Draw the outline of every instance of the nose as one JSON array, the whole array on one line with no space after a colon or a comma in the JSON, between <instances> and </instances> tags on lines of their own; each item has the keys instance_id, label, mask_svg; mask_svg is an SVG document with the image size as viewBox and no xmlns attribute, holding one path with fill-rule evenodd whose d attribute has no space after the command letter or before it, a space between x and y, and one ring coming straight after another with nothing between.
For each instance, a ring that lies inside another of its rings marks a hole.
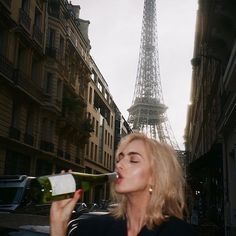
<instances>
[{"instance_id":1,"label":"nose","mask_svg":"<svg viewBox=\"0 0 236 236\"><path fill-rule=\"evenodd\" d=\"M120 161L118 162L116 162L115 167L117 170L121 169L121 165Z\"/></svg>"},{"instance_id":2,"label":"nose","mask_svg":"<svg viewBox=\"0 0 236 236\"><path fill-rule=\"evenodd\" d=\"M120 159L118 163L117 161L115 167L118 171L119 170L124 168L124 159L123 157L121 160Z\"/></svg>"}]
</instances>

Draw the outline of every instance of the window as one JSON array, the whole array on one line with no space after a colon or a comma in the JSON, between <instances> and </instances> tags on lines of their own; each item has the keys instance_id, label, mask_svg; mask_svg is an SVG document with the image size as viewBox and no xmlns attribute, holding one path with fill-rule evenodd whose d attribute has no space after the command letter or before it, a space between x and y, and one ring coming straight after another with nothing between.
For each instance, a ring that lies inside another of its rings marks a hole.
<instances>
[{"instance_id":1,"label":"window","mask_svg":"<svg viewBox=\"0 0 236 236\"><path fill-rule=\"evenodd\" d=\"M89 103L92 104L92 88L90 86L89 91Z\"/></svg>"},{"instance_id":2,"label":"window","mask_svg":"<svg viewBox=\"0 0 236 236\"><path fill-rule=\"evenodd\" d=\"M88 157L89 153L89 143L87 143L86 146L86 154Z\"/></svg>"},{"instance_id":3,"label":"window","mask_svg":"<svg viewBox=\"0 0 236 236\"><path fill-rule=\"evenodd\" d=\"M51 28L49 28L49 33L48 44L49 48L54 48L55 38L55 30Z\"/></svg>"},{"instance_id":4,"label":"window","mask_svg":"<svg viewBox=\"0 0 236 236\"><path fill-rule=\"evenodd\" d=\"M93 116L92 121L92 126L94 130L95 128L95 118Z\"/></svg>"},{"instance_id":5,"label":"window","mask_svg":"<svg viewBox=\"0 0 236 236\"><path fill-rule=\"evenodd\" d=\"M96 122L96 130L95 128L96 132L95 130L96 138L98 135L98 127L99 125L97 120Z\"/></svg>"},{"instance_id":6,"label":"window","mask_svg":"<svg viewBox=\"0 0 236 236\"><path fill-rule=\"evenodd\" d=\"M113 128L113 116L111 114L111 128Z\"/></svg>"},{"instance_id":7,"label":"window","mask_svg":"<svg viewBox=\"0 0 236 236\"><path fill-rule=\"evenodd\" d=\"M60 35L59 51L59 55L61 59L62 60L64 56L64 38Z\"/></svg>"},{"instance_id":8,"label":"window","mask_svg":"<svg viewBox=\"0 0 236 236\"><path fill-rule=\"evenodd\" d=\"M54 17L55 17L59 18L60 12L60 5L59 1L49 1L48 4L48 13Z\"/></svg>"},{"instance_id":9,"label":"window","mask_svg":"<svg viewBox=\"0 0 236 236\"><path fill-rule=\"evenodd\" d=\"M108 92L106 90L105 95L105 99L108 100L109 96Z\"/></svg>"},{"instance_id":10,"label":"window","mask_svg":"<svg viewBox=\"0 0 236 236\"><path fill-rule=\"evenodd\" d=\"M91 145L90 156L92 161L94 158L94 149L93 151L94 147L94 143L92 142L91 141Z\"/></svg>"},{"instance_id":11,"label":"window","mask_svg":"<svg viewBox=\"0 0 236 236\"><path fill-rule=\"evenodd\" d=\"M34 26L38 26L36 27L41 30L41 25L42 17L41 12L37 9L39 8L35 8L35 15L34 22Z\"/></svg>"},{"instance_id":12,"label":"window","mask_svg":"<svg viewBox=\"0 0 236 236\"><path fill-rule=\"evenodd\" d=\"M20 113L20 108L16 101L13 101L12 108L12 113L11 126L16 128L18 125Z\"/></svg>"},{"instance_id":13,"label":"window","mask_svg":"<svg viewBox=\"0 0 236 236\"><path fill-rule=\"evenodd\" d=\"M109 167L110 161L109 157L110 157L109 153L107 153L107 161L106 159L107 164L106 167Z\"/></svg>"},{"instance_id":14,"label":"window","mask_svg":"<svg viewBox=\"0 0 236 236\"><path fill-rule=\"evenodd\" d=\"M32 107L29 107L28 111L27 111L26 126L26 133L32 135L33 133L34 117L34 113Z\"/></svg>"},{"instance_id":15,"label":"window","mask_svg":"<svg viewBox=\"0 0 236 236\"><path fill-rule=\"evenodd\" d=\"M55 122L51 121L49 127L49 141L52 142L53 141L54 129L54 123Z\"/></svg>"},{"instance_id":16,"label":"window","mask_svg":"<svg viewBox=\"0 0 236 236\"><path fill-rule=\"evenodd\" d=\"M26 65L25 61L27 61L28 57L27 49L23 47L20 44L19 46L18 53L17 64L17 68L22 71L24 71L25 67L26 69Z\"/></svg>"},{"instance_id":17,"label":"window","mask_svg":"<svg viewBox=\"0 0 236 236\"><path fill-rule=\"evenodd\" d=\"M110 137L110 149L112 149L113 143L112 145L113 139L112 134Z\"/></svg>"},{"instance_id":18,"label":"window","mask_svg":"<svg viewBox=\"0 0 236 236\"><path fill-rule=\"evenodd\" d=\"M97 145L95 143L95 161L97 161Z\"/></svg>"},{"instance_id":19,"label":"window","mask_svg":"<svg viewBox=\"0 0 236 236\"><path fill-rule=\"evenodd\" d=\"M0 54L4 54L4 50L5 38L5 32L2 30L0 30Z\"/></svg>"},{"instance_id":20,"label":"window","mask_svg":"<svg viewBox=\"0 0 236 236\"><path fill-rule=\"evenodd\" d=\"M60 102L62 99L62 82L59 78L57 81L57 98Z\"/></svg>"},{"instance_id":21,"label":"window","mask_svg":"<svg viewBox=\"0 0 236 236\"><path fill-rule=\"evenodd\" d=\"M60 135L58 137L58 143L57 156L59 157L63 157L64 155L63 148L64 150L64 142L63 137L64 136Z\"/></svg>"},{"instance_id":22,"label":"window","mask_svg":"<svg viewBox=\"0 0 236 236\"><path fill-rule=\"evenodd\" d=\"M71 158L71 154L70 153L71 149L71 145L69 141L67 141L66 144L66 150L64 155L65 159L70 160Z\"/></svg>"},{"instance_id":23,"label":"window","mask_svg":"<svg viewBox=\"0 0 236 236\"><path fill-rule=\"evenodd\" d=\"M41 136L43 140L46 140L47 134L47 118L43 118L42 120L41 129Z\"/></svg>"},{"instance_id":24,"label":"window","mask_svg":"<svg viewBox=\"0 0 236 236\"><path fill-rule=\"evenodd\" d=\"M44 92L47 94L51 94L52 88L52 86L53 74L49 72L47 72L46 75L46 77L44 81Z\"/></svg>"},{"instance_id":25,"label":"window","mask_svg":"<svg viewBox=\"0 0 236 236\"><path fill-rule=\"evenodd\" d=\"M107 130L105 130L105 144L107 144Z\"/></svg>"},{"instance_id":26,"label":"window","mask_svg":"<svg viewBox=\"0 0 236 236\"><path fill-rule=\"evenodd\" d=\"M20 174L24 174L29 175L30 173L30 157L21 153L12 151L11 150L7 150L6 154L5 169L5 173L3 174L16 174L14 173Z\"/></svg>"},{"instance_id":27,"label":"window","mask_svg":"<svg viewBox=\"0 0 236 236\"><path fill-rule=\"evenodd\" d=\"M22 5L21 6L24 11L27 12L29 11L29 0L22 0Z\"/></svg>"},{"instance_id":28,"label":"window","mask_svg":"<svg viewBox=\"0 0 236 236\"><path fill-rule=\"evenodd\" d=\"M47 140L45 141L51 142L53 140L54 126L54 122L47 119L48 118L43 118L42 122L41 133L42 140Z\"/></svg>"},{"instance_id":29,"label":"window","mask_svg":"<svg viewBox=\"0 0 236 236\"><path fill-rule=\"evenodd\" d=\"M33 81L38 81L38 80L40 76L40 63L36 60L33 58L32 62L32 66L31 77Z\"/></svg>"},{"instance_id":30,"label":"window","mask_svg":"<svg viewBox=\"0 0 236 236\"><path fill-rule=\"evenodd\" d=\"M104 150L104 156L103 157L104 159L103 164L107 165L106 164L106 156L107 158L106 153Z\"/></svg>"},{"instance_id":31,"label":"window","mask_svg":"<svg viewBox=\"0 0 236 236\"><path fill-rule=\"evenodd\" d=\"M103 92L103 88L102 85L98 82L97 86L101 93Z\"/></svg>"}]
</instances>

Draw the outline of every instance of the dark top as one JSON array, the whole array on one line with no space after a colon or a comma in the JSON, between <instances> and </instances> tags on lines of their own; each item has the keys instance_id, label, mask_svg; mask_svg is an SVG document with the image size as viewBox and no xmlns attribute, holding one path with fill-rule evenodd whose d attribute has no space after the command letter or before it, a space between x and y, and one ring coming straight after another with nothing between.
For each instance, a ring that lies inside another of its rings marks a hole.
<instances>
[{"instance_id":1,"label":"dark top","mask_svg":"<svg viewBox=\"0 0 236 236\"><path fill-rule=\"evenodd\" d=\"M97 217L93 217L86 219L81 219L76 227L70 232L69 236L105 236L127 236L126 220L120 219L115 219L109 215L104 215ZM157 226L152 230L148 230L146 226L143 227L137 236L197 236L192 226L184 221L175 217L170 217L168 220Z\"/></svg>"}]
</instances>

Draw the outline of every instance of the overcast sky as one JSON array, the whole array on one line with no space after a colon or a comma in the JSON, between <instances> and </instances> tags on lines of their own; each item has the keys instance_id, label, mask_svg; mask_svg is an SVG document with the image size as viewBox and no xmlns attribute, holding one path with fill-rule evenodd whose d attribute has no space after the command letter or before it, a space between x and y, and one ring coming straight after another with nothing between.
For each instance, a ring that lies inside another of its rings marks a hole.
<instances>
[{"instance_id":1,"label":"overcast sky","mask_svg":"<svg viewBox=\"0 0 236 236\"><path fill-rule=\"evenodd\" d=\"M144 0L71 0L72 4L81 6L80 18L90 21L89 30L89 38L92 46L91 53L94 60L108 84L110 92L115 102L125 118L128 119L128 114L127 109L131 106L134 90L136 76L141 35L142 19ZM190 63L193 53L193 49L195 30L195 25L197 6L197 0L157 0L158 39L160 70L164 102L168 107L167 114L175 136L179 146L183 149L183 141L184 130L186 122L187 108L189 102L192 68Z\"/></svg>"}]
</instances>

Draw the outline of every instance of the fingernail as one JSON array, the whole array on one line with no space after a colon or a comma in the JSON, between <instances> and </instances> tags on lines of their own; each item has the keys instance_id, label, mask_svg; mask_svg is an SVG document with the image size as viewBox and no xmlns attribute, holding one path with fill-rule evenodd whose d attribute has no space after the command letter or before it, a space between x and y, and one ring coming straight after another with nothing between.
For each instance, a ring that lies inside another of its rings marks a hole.
<instances>
[{"instance_id":1,"label":"fingernail","mask_svg":"<svg viewBox=\"0 0 236 236\"><path fill-rule=\"evenodd\" d=\"M83 191L83 189L80 189L76 191L77 196L78 195L81 195Z\"/></svg>"}]
</instances>

